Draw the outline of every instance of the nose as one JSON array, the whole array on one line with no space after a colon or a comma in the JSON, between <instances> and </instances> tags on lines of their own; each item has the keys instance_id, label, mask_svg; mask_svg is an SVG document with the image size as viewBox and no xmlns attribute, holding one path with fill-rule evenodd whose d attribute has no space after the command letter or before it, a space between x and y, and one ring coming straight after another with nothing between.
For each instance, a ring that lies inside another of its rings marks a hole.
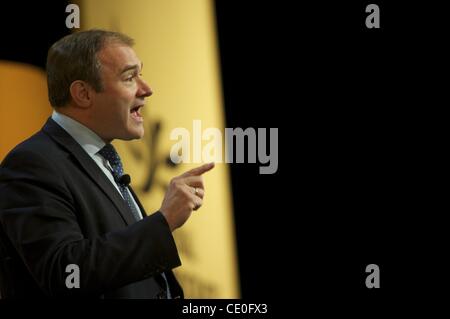
<instances>
[{"instance_id":1,"label":"nose","mask_svg":"<svg viewBox=\"0 0 450 319\"><path fill-rule=\"evenodd\" d=\"M139 88L137 92L137 96L140 97L148 97L152 95L153 93L152 89L151 88L143 79L138 79L140 80L139 84Z\"/></svg>"}]
</instances>

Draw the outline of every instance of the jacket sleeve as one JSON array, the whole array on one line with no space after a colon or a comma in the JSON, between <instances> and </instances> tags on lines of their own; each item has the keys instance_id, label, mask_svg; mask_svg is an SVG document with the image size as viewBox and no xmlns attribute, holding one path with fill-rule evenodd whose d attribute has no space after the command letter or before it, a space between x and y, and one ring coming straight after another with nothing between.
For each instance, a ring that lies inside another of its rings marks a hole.
<instances>
[{"instance_id":1,"label":"jacket sleeve","mask_svg":"<svg viewBox=\"0 0 450 319\"><path fill-rule=\"evenodd\" d=\"M75 203L65 182L55 165L41 155L31 151L17 151L12 153L5 159L0 167L0 227L41 289L50 296L81 295L97 295L149 277L180 265L177 249L168 225L162 214L158 212L122 229L91 238L85 238L78 224ZM80 289L67 289L66 280L70 273L66 270L69 265L77 265L80 271Z\"/></svg>"}]
</instances>

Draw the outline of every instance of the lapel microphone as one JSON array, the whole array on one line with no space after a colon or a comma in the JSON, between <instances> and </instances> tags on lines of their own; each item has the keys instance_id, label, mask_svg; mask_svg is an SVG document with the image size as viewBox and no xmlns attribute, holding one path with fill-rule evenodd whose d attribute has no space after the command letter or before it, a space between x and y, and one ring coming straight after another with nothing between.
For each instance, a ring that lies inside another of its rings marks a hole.
<instances>
[{"instance_id":1,"label":"lapel microphone","mask_svg":"<svg viewBox=\"0 0 450 319\"><path fill-rule=\"evenodd\" d=\"M122 185L124 186L128 186L130 184L131 180L131 179L130 175L126 174L125 174L121 176L120 176L116 181Z\"/></svg>"}]
</instances>

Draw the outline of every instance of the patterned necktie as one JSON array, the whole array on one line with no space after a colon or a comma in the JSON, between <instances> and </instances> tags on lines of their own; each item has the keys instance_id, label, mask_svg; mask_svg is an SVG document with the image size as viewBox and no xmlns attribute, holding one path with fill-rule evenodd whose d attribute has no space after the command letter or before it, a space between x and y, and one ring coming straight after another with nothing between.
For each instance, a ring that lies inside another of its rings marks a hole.
<instances>
[{"instance_id":1,"label":"patterned necktie","mask_svg":"<svg viewBox=\"0 0 450 319\"><path fill-rule=\"evenodd\" d=\"M106 144L98 153L102 156L107 160L112 168L112 173L118 187L127 205L130 209L132 213L136 220L140 220L141 217L127 189L127 185L120 182L120 178L123 174L123 167L119 156L112 144Z\"/></svg>"}]
</instances>

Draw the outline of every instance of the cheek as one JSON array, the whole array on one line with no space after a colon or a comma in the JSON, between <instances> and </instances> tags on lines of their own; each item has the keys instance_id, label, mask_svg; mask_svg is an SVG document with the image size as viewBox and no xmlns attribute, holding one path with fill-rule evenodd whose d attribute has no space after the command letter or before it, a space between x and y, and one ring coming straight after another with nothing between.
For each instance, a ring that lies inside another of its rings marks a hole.
<instances>
[{"instance_id":1,"label":"cheek","mask_svg":"<svg viewBox=\"0 0 450 319\"><path fill-rule=\"evenodd\" d=\"M130 110L135 100L135 92L130 88L116 87L114 88L108 88L107 98L103 101L101 110L104 114L105 118L109 118L117 123L120 122L128 122L130 114Z\"/></svg>"},{"instance_id":2,"label":"cheek","mask_svg":"<svg viewBox=\"0 0 450 319\"><path fill-rule=\"evenodd\" d=\"M112 127L116 127L124 125L128 120L128 116L124 101L117 97L111 96L109 98L104 100L101 106L97 109L98 111L97 113L100 118L100 121Z\"/></svg>"},{"instance_id":3,"label":"cheek","mask_svg":"<svg viewBox=\"0 0 450 319\"><path fill-rule=\"evenodd\" d=\"M115 103L121 108L129 110L133 104L135 99L135 95L133 91L132 93L131 90L122 90L120 93L115 96Z\"/></svg>"},{"instance_id":4,"label":"cheek","mask_svg":"<svg viewBox=\"0 0 450 319\"><path fill-rule=\"evenodd\" d=\"M131 106L133 102L133 98L127 95L121 94L115 94L117 95L112 95L109 100L109 105L107 105L109 112L114 113L116 116L121 117L128 115Z\"/></svg>"}]
</instances>

